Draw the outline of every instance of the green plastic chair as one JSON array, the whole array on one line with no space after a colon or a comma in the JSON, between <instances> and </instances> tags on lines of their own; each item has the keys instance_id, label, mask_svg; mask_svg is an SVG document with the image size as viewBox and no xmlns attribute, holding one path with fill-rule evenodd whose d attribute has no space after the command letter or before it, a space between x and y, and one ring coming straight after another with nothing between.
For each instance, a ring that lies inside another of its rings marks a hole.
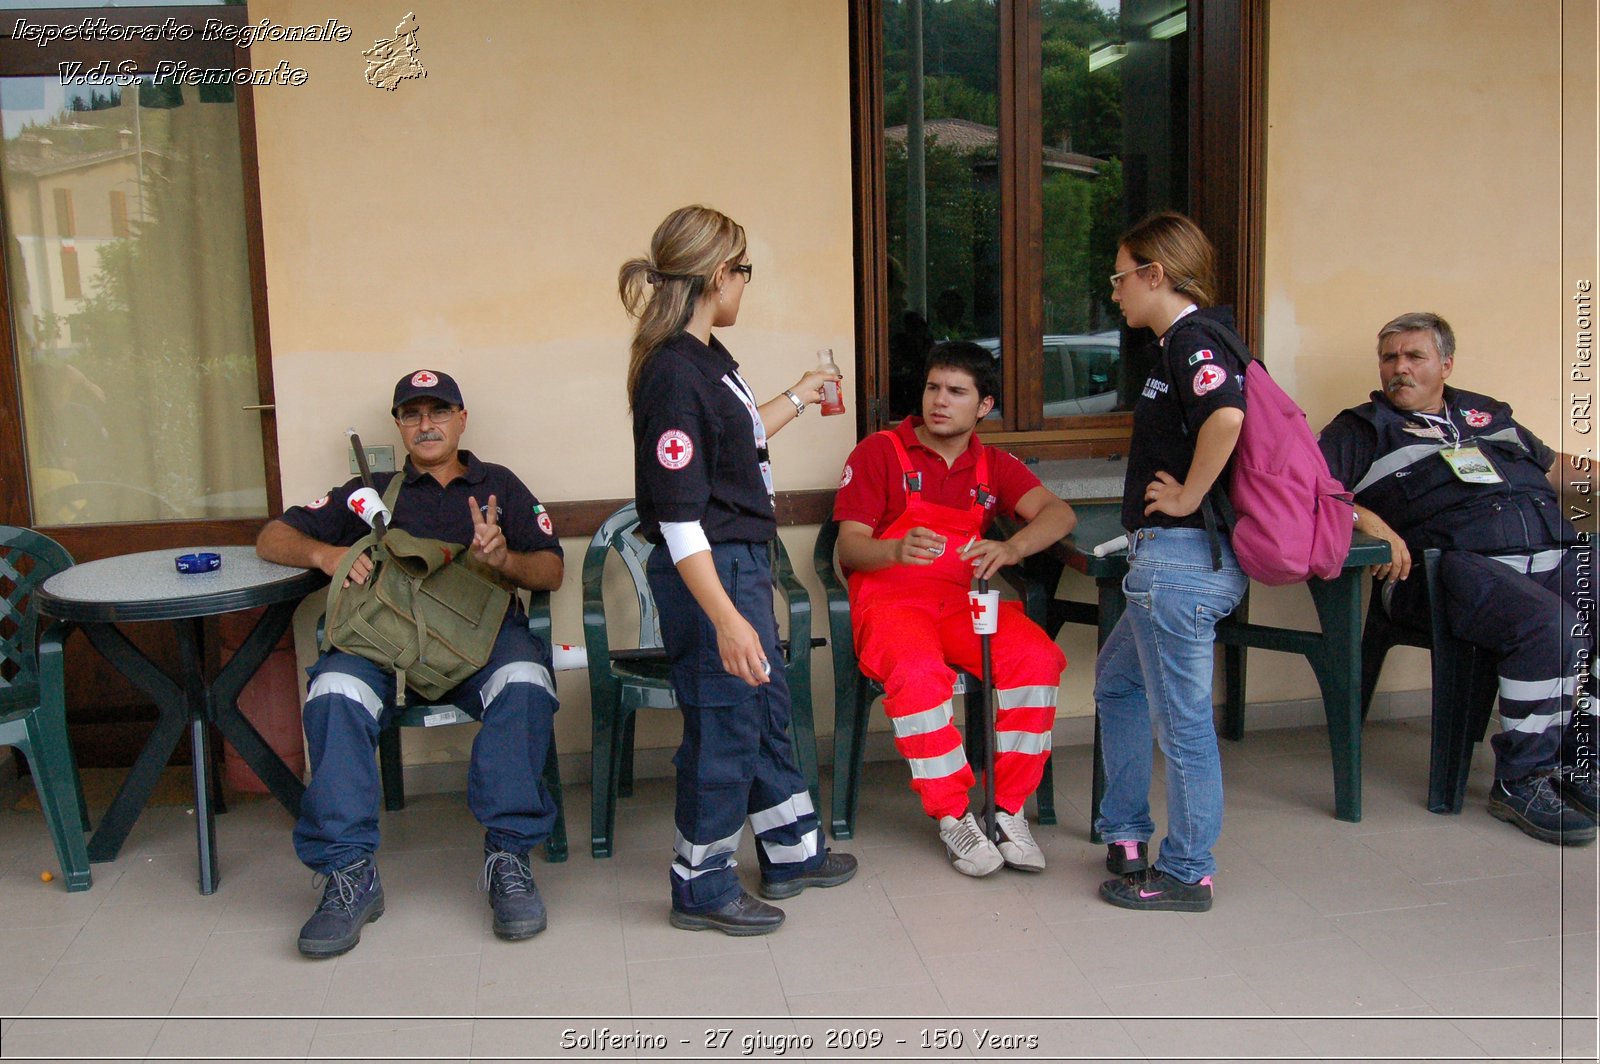
<instances>
[{"instance_id":1,"label":"green plastic chair","mask_svg":"<svg viewBox=\"0 0 1600 1064\"><path fill-rule=\"evenodd\" d=\"M37 612L32 608L32 591L50 577L74 564L69 552L48 537L23 527L0 526L0 653L0 745L16 747L27 759L61 867L67 891L89 890L91 875L84 834L90 826L76 762L68 740L65 705L64 626L54 625L39 639Z\"/></svg>"},{"instance_id":2,"label":"green plastic chair","mask_svg":"<svg viewBox=\"0 0 1600 1064\"><path fill-rule=\"evenodd\" d=\"M396 708L390 723L379 735L378 753L385 809L389 811L404 810L406 803L400 729L414 727L430 727L473 722L471 715L451 705L422 705L409 703ZM552 739L543 772L543 778L557 805L556 818L544 846L546 863L561 863L567 860L569 850L558 752ZM530 592L528 607L528 625L530 632L550 643L551 623L549 591ZM323 623L319 620L317 631L320 645Z\"/></svg>"},{"instance_id":3,"label":"green plastic chair","mask_svg":"<svg viewBox=\"0 0 1600 1064\"><path fill-rule=\"evenodd\" d=\"M662 644L659 619L644 569L653 546L639 534L639 520L634 502L629 502L609 517L592 538L583 565L583 617L592 707L592 776L591 853L597 859L613 854L617 798L632 793L635 712L641 709L670 709L678 706ZM816 804L819 794L811 683L811 607L809 594L796 577L781 541L776 541L775 580L787 604L790 636L785 671L791 698L791 736L801 772ZM603 578L607 557L615 551L631 577L638 605L639 623L637 649L611 651L603 592Z\"/></svg>"},{"instance_id":4,"label":"green plastic chair","mask_svg":"<svg viewBox=\"0 0 1600 1064\"><path fill-rule=\"evenodd\" d=\"M854 648L847 586L837 568L835 556L839 524L831 519L820 528L814 551L814 566L825 591L834 667L835 714L831 833L836 840L853 838L870 707L883 694L883 686L861 673ZM981 766L988 735L970 725L983 716L980 678L958 668L956 693L964 693L967 727L964 738L969 762ZM1028 616L1042 626L1041 614L1049 597L1048 591L1015 566L1002 571L1003 578L1021 595ZM1053 758L1046 760L1041 782L1034 796L1039 824L1055 824Z\"/></svg>"}]
</instances>

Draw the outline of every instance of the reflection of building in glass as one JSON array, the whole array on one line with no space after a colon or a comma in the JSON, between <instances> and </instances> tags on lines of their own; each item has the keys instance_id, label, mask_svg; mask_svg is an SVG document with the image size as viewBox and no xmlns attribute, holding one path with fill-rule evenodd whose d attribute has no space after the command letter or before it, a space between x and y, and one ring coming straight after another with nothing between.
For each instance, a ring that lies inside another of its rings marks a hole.
<instances>
[{"instance_id":1,"label":"reflection of building in glass","mask_svg":"<svg viewBox=\"0 0 1600 1064\"><path fill-rule=\"evenodd\" d=\"M144 83L75 97L53 116L39 108L11 108L26 92L13 93L8 81L3 166L5 245L30 492L40 525L156 520L263 513L266 505L259 416L243 410L258 395L238 138L238 114L231 89ZM138 413L132 423L112 411Z\"/></svg>"},{"instance_id":2,"label":"reflection of building in glass","mask_svg":"<svg viewBox=\"0 0 1600 1064\"><path fill-rule=\"evenodd\" d=\"M24 270L24 285L12 285L29 293L32 319L42 319L48 335L28 335L40 325L38 320L18 321L18 332L42 348L70 347L74 341L67 317L81 310L86 291L99 269L101 252L107 243L130 235L132 226L144 220L140 187L141 157L150 154L135 131L137 120L130 105L118 105L101 110L67 113L56 123L29 127L5 143L5 198L8 235L13 239L11 268Z\"/></svg>"}]
</instances>

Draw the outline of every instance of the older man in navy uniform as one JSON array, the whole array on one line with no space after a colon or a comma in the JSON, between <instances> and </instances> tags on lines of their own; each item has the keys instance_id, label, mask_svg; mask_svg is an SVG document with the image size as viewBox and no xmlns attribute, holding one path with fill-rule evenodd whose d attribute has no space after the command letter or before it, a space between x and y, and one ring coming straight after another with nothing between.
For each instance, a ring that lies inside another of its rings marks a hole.
<instances>
[{"instance_id":1,"label":"older man in navy uniform","mask_svg":"<svg viewBox=\"0 0 1600 1064\"><path fill-rule=\"evenodd\" d=\"M303 718L313 771L293 840L303 863L327 877L320 905L299 933L299 950L310 958L337 956L356 946L364 924L384 914L384 897L374 856L379 843L378 808L381 786L374 758L379 735L395 710L395 673L357 656L335 651L323 654L313 667ZM528 632L521 602L514 596L487 664L443 698L483 723L472 749L467 804L485 830L485 879L490 895L495 935L507 940L529 938L546 927L545 908L533 880L527 853L549 835L557 806L542 781L557 703L549 670L551 650ZM395 384L392 409L408 457L403 472L374 475L380 494L394 475L404 479L393 507L392 526L418 536L469 545L474 558L512 588L556 590L564 578L562 551L548 514L513 472L458 448L468 418L460 390L449 374L420 369ZM264 527L257 541L258 554L269 561L320 569L331 576L347 549L369 530L345 504L362 482L355 478L305 506L294 507ZM351 568L350 579L360 583L372 572L366 555Z\"/></svg>"},{"instance_id":2,"label":"older man in navy uniform","mask_svg":"<svg viewBox=\"0 0 1600 1064\"><path fill-rule=\"evenodd\" d=\"M1596 838L1596 789L1593 766L1594 717L1574 709L1593 654L1593 636L1579 610L1580 568L1592 573L1592 549L1562 514L1563 479L1588 468L1588 459L1559 455L1513 419L1511 407L1493 398L1446 386L1454 362L1455 338L1447 322L1432 313L1411 313L1393 319L1377 334L1381 387L1367 404L1340 413L1323 431L1319 440L1333 474L1355 493L1357 528L1390 542L1393 560L1376 570L1390 617L1415 628L1429 626L1428 587L1411 575L1413 556L1428 548L1441 548L1440 582L1452 635L1487 650L1497 661L1501 731L1491 739L1497 762L1488 811L1535 838L1557 844L1584 844Z\"/></svg>"}]
</instances>

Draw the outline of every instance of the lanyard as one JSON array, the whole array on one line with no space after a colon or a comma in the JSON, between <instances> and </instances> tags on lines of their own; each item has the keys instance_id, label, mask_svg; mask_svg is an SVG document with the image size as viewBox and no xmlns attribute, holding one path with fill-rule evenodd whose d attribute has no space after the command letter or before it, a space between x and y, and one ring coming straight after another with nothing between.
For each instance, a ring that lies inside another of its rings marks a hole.
<instances>
[{"instance_id":1,"label":"lanyard","mask_svg":"<svg viewBox=\"0 0 1600 1064\"><path fill-rule=\"evenodd\" d=\"M775 508L775 494L766 431L752 392L747 383L736 371L725 375L720 379L735 395L746 409L752 420L754 439L762 480L771 505Z\"/></svg>"},{"instance_id":2,"label":"lanyard","mask_svg":"<svg viewBox=\"0 0 1600 1064\"><path fill-rule=\"evenodd\" d=\"M1444 416L1440 416L1416 411L1416 416L1426 421L1437 428L1441 426L1439 439L1443 442L1444 437L1444 431L1448 430L1451 438L1451 446L1457 448L1461 446L1462 438L1459 428L1455 426L1449 415L1447 406Z\"/></svg>"}]
</instances>

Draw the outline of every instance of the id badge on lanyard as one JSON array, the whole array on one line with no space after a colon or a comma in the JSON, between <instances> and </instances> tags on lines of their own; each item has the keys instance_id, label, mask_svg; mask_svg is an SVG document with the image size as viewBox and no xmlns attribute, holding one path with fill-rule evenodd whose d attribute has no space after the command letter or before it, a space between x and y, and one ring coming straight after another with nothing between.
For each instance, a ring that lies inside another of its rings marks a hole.
<instances>
[{"instance_id":1,"label":"id badge on lanyard","mask_svg":"<svg viewBox=\"0 0 1600 1064\"><path fill-rule=\"evenodd\" d=\"M734 393L751 417L758 463L764 487L769 499L769 504L775 509L775 492L767 440L767 434L752 392L747 383L736 373L724 375L721 380Z\"/></svg>"},{"instance_id":2,"label":"id badge on lanyard","mask_svg":"<svg viewBox=\"0 0 1600 1064\"><path fill-rule=\"evenodd\" d=\"M1440 454L1458 480L1471 484L1496 484L1504 482L1493 465L1476 444L1463 443L1460 432L1446 414L1444 418L1419 412L1418 416L1427 422L1442 441L1447 430L1451 438L1450 444L1441 447Z\"/></svg>"}]
</instances>

